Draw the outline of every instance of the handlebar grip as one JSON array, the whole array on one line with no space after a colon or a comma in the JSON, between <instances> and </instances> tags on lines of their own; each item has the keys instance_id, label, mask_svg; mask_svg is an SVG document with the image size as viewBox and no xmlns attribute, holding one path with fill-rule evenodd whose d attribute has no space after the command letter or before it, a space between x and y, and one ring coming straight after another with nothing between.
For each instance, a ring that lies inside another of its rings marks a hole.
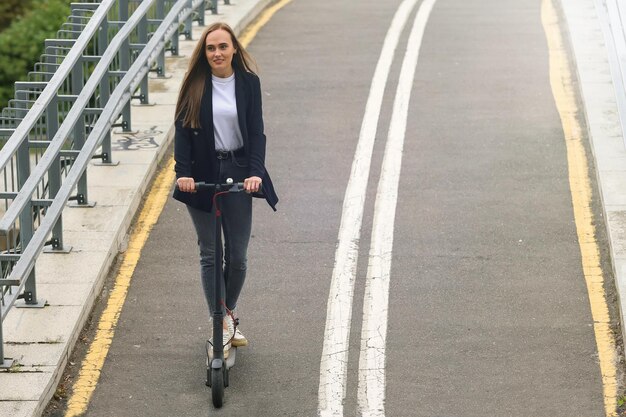
<instances>
[{"instance_id":1,"label":"handlebar grip","mask_svg":"<svg viewBox=\"0 0 626 417\"><path fill-rule=\"evenodd\" d=\"M244 185L242 182L236 183L230 182L232 183L215 183L195 182L195 190L211 189L218 190L222 190L230 192L236 192L244 190Z\"/></svg>"}]
</instances>

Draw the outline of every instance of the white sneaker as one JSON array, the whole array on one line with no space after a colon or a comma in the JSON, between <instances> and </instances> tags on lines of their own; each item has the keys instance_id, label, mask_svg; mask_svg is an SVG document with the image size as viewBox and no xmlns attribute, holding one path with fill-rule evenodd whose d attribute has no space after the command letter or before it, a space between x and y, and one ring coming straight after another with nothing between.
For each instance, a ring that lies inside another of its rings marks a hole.
<instances>
[{"instance_id":1,"label":"white sneaker","mask_svg":"<svg viewBox=\"0 0 626 417\"><path fill-rule=\"evenodd\" d=\"M241 347L249 345L248 344L248 340L240 331L238 327L235 331L235 333L234 337L232 341L232 345L236 347Z\"/></svg>"},{"instance_id":2,"label":"white sneaker","mask_svg":"<svg viewBox=\"0 0 626 417\"><path fill-rule=\"evenodd\" d=\"M234 321L232 316L236 317L234 311L231 311L232 315L227 315L227 321L229 333L234 335L231 342L232 346L239 347L246 346L248 345L248 341L245 337L241 332L238 325L235 329Z\"/></svg>"}]
</instances>

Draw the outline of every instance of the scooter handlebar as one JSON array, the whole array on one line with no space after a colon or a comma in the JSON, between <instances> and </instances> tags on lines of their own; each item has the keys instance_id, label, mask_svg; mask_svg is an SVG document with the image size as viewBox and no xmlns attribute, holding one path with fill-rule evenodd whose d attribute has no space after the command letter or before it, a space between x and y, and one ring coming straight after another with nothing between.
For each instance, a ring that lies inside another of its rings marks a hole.
<instances>
[{"instance_id":1,"label":"scooter handlebar","mask_svg":"<svg viewBox=\"0 0 626 417\"><path fill-rule=\"evenodd\" d=\"M239 192L244 190L244 183L242 182L235 183L230 178L224 183L215 183L195 182L195 189L197 190L212 189L216 191Z\"/></svg>"}]
</instances>

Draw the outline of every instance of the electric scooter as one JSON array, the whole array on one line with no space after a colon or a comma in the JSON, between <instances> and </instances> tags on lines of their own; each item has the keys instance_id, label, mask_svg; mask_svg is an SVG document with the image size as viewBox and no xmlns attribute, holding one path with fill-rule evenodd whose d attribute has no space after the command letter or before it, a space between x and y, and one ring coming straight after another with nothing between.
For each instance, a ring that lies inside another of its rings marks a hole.
<instances>
[{"instance_id":1,"label":"electric scooter","mask_svg":"<svg viewBox=\"0 0 626 417\"><path fill-rule=\"evenodd\" d=\"M215 246L216 250L214 266L215 290L212 315L213 325L213 344L208 340L206 345L207 359L207 374L206 385L211 387L213 405L217 408L222 408L225 388L229 386L229 371L235 364L237 350L235 346L230 347L228 358L224 359L223 332L223 326L224 314L221 307L230 315L221 297L222 285L222 280L216 278L222 275L222 262L223 258L221 240L221 213L216 200L220 195L244 191L243 183L235 183L229 177L224 184L211 184L200 182L195 183L196 190L209 189L214 190L213 199L213 212L216 223L215 232ZM234 320L236 331L237 321Z\"/></svg>"}]
</instances>

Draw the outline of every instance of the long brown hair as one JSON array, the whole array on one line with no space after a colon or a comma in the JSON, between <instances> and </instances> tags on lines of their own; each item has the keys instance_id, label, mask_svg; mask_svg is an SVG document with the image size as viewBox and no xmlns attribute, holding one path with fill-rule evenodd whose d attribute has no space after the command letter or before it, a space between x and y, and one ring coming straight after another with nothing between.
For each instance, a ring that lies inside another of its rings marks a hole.
<instances>
[{"instance_id":1,"label":"long brown hair","mask_svg":"<svg viewBox=\"0 0 626 417\"><path fill-rule=\"evenodd\" d=\"M231 27L225 23L221 22L217 22L209 26L205 29L197 43L190 59L188 69L183 80L176 105L175 116L177 121L182 117L184 127L200 128L200 108L206 80L211 72L210 66L206 58L206 37L211 33L217 30L225 30L230 34L233 46L237 52L233 55L232 66L235 71L240 70L255 73L256 69L256 64L254 60L251 56L240 43L234 33Z\"/></svg>"}]
</instances>

